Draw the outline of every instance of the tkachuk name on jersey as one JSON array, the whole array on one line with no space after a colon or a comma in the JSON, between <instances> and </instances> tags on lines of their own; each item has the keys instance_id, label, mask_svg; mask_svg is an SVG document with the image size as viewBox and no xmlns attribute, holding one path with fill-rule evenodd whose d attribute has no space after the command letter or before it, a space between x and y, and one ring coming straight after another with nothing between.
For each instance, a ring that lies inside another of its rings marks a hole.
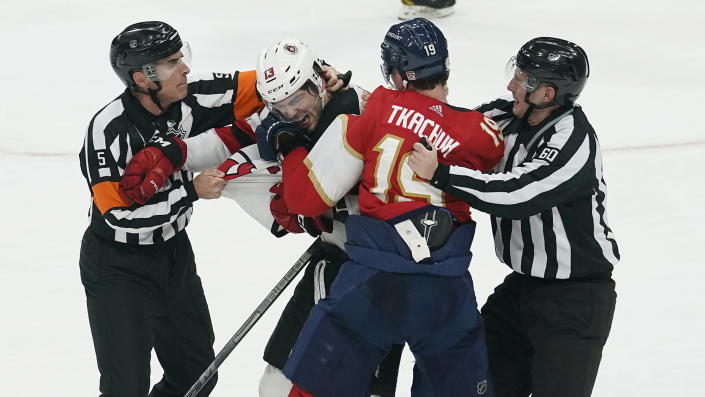
<instances>
[{"instance_id":1,"label":"tkachuk name on jersey","mask_svg":"<svg viewBox=\"0 0 705 397\"><path fill-rule=\"evenodd\" d=\"M453 149L457 147L460 143L445 132L434 120L426 118L423 114L417 112L411 109L396 105L391 105L393 110L387 122L407 129L420 137L425 137L429 143L433 145L445 158ZM430 131L427 135L425 131Z\"/></svg>"}]
</instances>

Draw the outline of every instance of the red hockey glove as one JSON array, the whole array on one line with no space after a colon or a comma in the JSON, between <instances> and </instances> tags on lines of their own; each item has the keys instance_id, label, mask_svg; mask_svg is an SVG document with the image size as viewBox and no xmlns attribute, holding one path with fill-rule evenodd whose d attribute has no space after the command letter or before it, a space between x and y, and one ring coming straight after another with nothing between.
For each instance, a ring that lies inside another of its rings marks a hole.
<instances>
[{"instance_id":1,"label":"red hockey glove","mask_svg":"<svg viewBox=\"0 0 705 397\"><path fill-rule=\"evenodd\" d=\"M282 183L277 183L270 188L270 192L275 194L270 203L270 210L276 222L286 230L291 233L301 233L305 232L314 237L318 236L323 232L331 232L333 223L328 221L321 216L309 217L305 217L290 212L284 201L283 194L283 187Z\"/></svg>"},{"instance_id":2,"label":"red hockey glove","mask_svg":"<svg viewBox=\"0 0 705 397\"><path fill-rule=\"evenodd\" d=\"M120 181L119 192L122 199L131 204L136 203L143 205L153 197L165 184L171 174L182 168L186 158L186 145L183 140L173 137L167 139L157 138L152 140L131 159Z\"/></svg>"}]
</instances>

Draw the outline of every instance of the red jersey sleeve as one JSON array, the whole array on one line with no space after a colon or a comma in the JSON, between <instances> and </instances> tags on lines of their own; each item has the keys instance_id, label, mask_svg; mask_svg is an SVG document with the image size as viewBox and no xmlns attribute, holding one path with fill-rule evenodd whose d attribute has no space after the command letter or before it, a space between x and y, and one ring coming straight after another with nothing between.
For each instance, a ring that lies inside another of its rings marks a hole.
<instances>
[{"instance_id":1,"label":"red jersey sleeve","mask_svg":"<svg viewBox=\"0 0 705 397\"><path fill-rule=\"evenodd\" d=\"M491 171L503 155L504 146L502 133L496 123L491 119L478 112L473 112L464 125L464 132L465 137L458 153L451 157L446 159L439 155L439 161L452 165L459 165L484 172Z\"/></svg>"},{"instance_id":2,"label":"red jersey sleeve","mask_svg":"<svg viewBox=\"0 0 705 397\"><path fill-rule=\"evenodd\" d=\"M291 211L305 216L313 216L321 214L331 207L356 185L359 181L363 165L362 156L358 149L364 138L361 133L363 125L363 116L341 115L332 122L312 149L310 153L303 148L297 148L286 156L282 164L282 168L284 184L284 199L287 206Z\"/></svg>"}]
</instances>

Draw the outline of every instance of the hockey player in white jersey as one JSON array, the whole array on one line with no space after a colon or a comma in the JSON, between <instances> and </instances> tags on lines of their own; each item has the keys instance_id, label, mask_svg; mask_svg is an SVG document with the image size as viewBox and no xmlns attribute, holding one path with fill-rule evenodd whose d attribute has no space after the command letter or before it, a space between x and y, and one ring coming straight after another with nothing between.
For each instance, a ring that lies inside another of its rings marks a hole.
<instances>
[{"instance_id":1,"label":"hockey player in white jersey","mask_svg":"<svg viewBox=\"0 0 705 397\"><path fill-rule=\"evenodd\" d=\"M239 118L231 125L213 129L196 137L183 140L186 152L184 170L203 171L218 167L229 181L222 194L237 201L244 210L278 237L290 232L298 233L305 232L320 237L314 246L313 253L303 278L299 283L276 328L265 350L264 358L268 365L260 383L260 395L265 397L286 396L291 387L280 371L311 308L317 299L323 298L347 255L342 248L345 234L342 219L348 211L355 213L357 209L357 199L352 197L341 200L337 216L305 218L289 212L280 194L282 177L277 160L298 145L314 145L317 138L337 115L345 113L360 114L369 95L359 87L341 88L351 75L337 75L336 71L317 58L308 46L296 39L285 39L261 52L257 70L257 91L267 105L265 109L246 118ZM371 394L383 397L394 397L401 346L381 366L377 377L371 386ZM152 178L149 184L155 193L164 187ZM260 137L260 145L256 144L255 129ZM302 130L307 133L291 133ZM138 186L146 182L134 182ZM145 195L144 201L152 199Z\"/></svg>"},{"instance_id":2,"label":"hockey player in white jersey","mask_svg":"<svg viewBox=\"0 0 705 397\"><path fill-rule=\"evenodd\" d=\"M318 238L304 275L297 286L265 348L264 357L267 364L260 382L260 397L287 397L292 385L281 372L302 326L314 304L325 296L337 274L341 264L348 260L344 250L345 234L344 220L348 213L359 213L356 195L347 195L332 212L323 217L305 218L289 212L282 197L281 175L278 162L297 146L313 147L317 139L338 114L360 114L364 108L369 93L359 87L347 84L351 73L336 76L344 82L345 87L332 93L326 89L330 82L323 78L324 64L307 45L296 39L285 39L262 51L257 64L257 90L267 106L263 111L248 118L248 124L256 133L257 145L247 146L229 158L220 168L230 181L223 192L224 196L234 199L252 216L278 236L291 232L306 232ZM397 346L380 366L378 373L370 386L370 394L375 396L394 397L401 346Z\"/></svg>"}]
</instances>

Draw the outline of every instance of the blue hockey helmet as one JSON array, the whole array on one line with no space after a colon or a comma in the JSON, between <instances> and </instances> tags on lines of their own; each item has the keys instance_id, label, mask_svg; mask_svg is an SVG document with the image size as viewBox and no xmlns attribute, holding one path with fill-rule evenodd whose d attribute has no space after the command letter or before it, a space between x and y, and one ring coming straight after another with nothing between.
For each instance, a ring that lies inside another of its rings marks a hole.
<instances>
[{"instance_id":1,"label":"blue hockey helmet","mask_svg":"<svg viewBox=\"0 0 705 397\"><path fill-rule=\"evenodd\" d=\"M449 72L449 66L447 41L440 29L426 18L416 18L392 26L388 31L381 46L382 72L386 81L391 85L391 73L393 69L397 69L401 75L403 80L411 82L425 80L439 76Z\"/></svg>"}]
</instances>

